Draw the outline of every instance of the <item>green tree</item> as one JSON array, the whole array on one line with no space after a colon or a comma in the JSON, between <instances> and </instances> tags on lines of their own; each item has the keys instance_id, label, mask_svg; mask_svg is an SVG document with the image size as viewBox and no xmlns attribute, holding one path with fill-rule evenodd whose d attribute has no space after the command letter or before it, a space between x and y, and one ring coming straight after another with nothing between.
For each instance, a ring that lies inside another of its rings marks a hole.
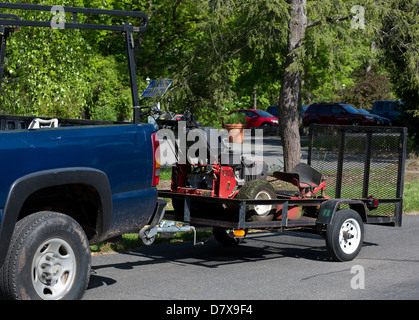
<instances>
[{"instance_id":1,"label":"green tree","mask_svg":"<svg viewBox=\"0 0 419 320\"><path fill-rule=\"evenodd\" d=\"M125 44L125 38L123 34L103 31L98 31L21 27L20 32L12 34L8 40L7 53L2 90L0 98L0 112L21 115L30 115L75 118L92 118L106 120L129 120L132 115ZM18 14L22 20L33 20L50 21L53 13L19 10L13 13ZM94 7L104 8L101 1L67 0L57 4L65 6ZM86 17L78 14L78 22L84 22L88 18L90 23L119 24L123 22L113 17ZM51 1L44 1L38 0L30 3L51 5L58 3ZM72 15L67 13L66 20L71 21ZM114 8L111 4L107 9Z\"/></svg>"},{"instance_id":2,"label":"green tree","mask_svg":"<svg viewBox=\"0 0 419 320\"><path fill-rule=\"evenodd\" d=\"M266 108L269 104L280 104L281 135L285 150L285 166L288 171L300 160L298 127L300 105L318 101L347 101L363 107L375 99L393 95L411 104L417 102L417 24L417 1L328 0L318 1L294 0L268 0L264 1L242 0L163 0L159 1L139 0L65 0L61 1L35 0L31 3L142 11L149 15L149 29L144 33L135 34L135 49L139 93L146 87L146 79L173 78L174 82L161 103L171 99L170 108L179 112L193 104L199 120L208 125L219 125L219 118L233 108ZM0 99L0 110L5 113L126 120L132 118L131 102L124 35L118 33L99 31L54 30L38 28L21 28L21 32L11 36L9 40L4 82ZM98 16L89 18L89 22L112 23L119 24L125 21L115 17ZM361 29L360 19L354 19L363 8L365 22ZM342 83L346 84L345 99L342 90ZM388 79L395 93L389 92ZM44 13L47 20L52 13ZM87 19L81 15L80 21Z\"/></svg>"},{"instance_id":3,"label":"green tree","mask_svg":"<svg viewBox=\"0 0 419 320\"><path fill-rule=\"evenodd\" d=\"M220 117L233 108L244 107L265 106L277 96L280 82L281 64L284 40L286 36L284 32L284 22L287 14L286 5L282 0L258 1L208 1L204 7L207 11L208 18L197 27L201 37L183 66L180 75L181 81L175 88L179 89L177 99L181 99L199 108L201 119L211 125L219 125Z\"/></svg>"},{"instance_id":4,"label":"green tree","mask_svg":"<svg viewBox=\"0 0 419 320\"><path fill-rule=\"evenodd\" d=\"M383 52L384 63L390 75L390 79L397 97L406 103L405 108L406 114L404 122L408 128L409 135L413 138L416 150L419 150L419 5L417 0L404 0L402 1L391 1L390 6L383 19L383 25L377 32L377 36L379 40L379 45Z\"/></svg>"},{"instance_id":5,"label":"green tree","mask_svg":"<svg viewBox=\"0 0 419 320\"><path fill-rule=\"evenodd\" d=\"M374 41L383 41L388 44L389 39L384 36L390 32L385 32L386 24L389 23L390 30L400 30L399 35L403 40L398 48L403 47L402 54L396 53L397 57L401 59L405 67L403 71L410 67L408 81L395 80L396 75L390 71L392 84L399 92L403 92L417 102L417 60L417 24L417 1L404 1L401 5L397 2L373 1L319 1L289 0L290 8L290 17L288 31L288 39L287 56L279 101L281 138L284 146L284 164L285 170L291 170L300 160L300 152L298 126L298 108L301 103L301 91L302 71L305 60L314 58L313 54L320 48L327 48L327 54L329 58L329 72L346 70L348 58L348 48L356 48L360 46L363 50L356 49L354 53L362 53L366 55L368 64L374 59L375 53L372 49ZM392 63L396 62L396 57L388 59ZM307 37L312 31L317 36ZM350 59L356 63L363 59ZM382 16L386 17L383 24ZM349 57L355 57L352 53Z\"/></svg>"}]
</instances>

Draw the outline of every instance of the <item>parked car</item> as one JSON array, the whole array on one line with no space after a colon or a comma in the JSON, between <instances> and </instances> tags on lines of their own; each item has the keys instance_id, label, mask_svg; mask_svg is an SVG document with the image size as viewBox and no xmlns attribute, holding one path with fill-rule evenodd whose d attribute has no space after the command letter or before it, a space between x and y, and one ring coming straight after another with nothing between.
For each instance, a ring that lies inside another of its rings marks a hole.
<instances>
[{"instance_id":1,"label":"parked car","mask_svg":"<svg viewBox=\"0 0 419 320\"><path fill-rule=\"evenodd\" d=\"M239 110L234 110L228 113L231 114L236 112L245 113L247 117L246 124L246 128L263 127L279 126L278 125L278 118L273 115L272 114L262 110L254 109L243 109Z\"/></svg>"},{"instance_id":2,"label":"parked car","mask_svg":"<svg viewBox=\"0 0 419 320\"><path fill-rule=\"evenodd\" d=\"M377 119L380 123L378 124L385 126L390 126L392 125L392 121L388 118L373 114L366 110L357 108L358 112L372 116Z\"/></svg>"},{"instance_id":3,"label":"parked car","mask_svg":"<svg viewBox=\"0 0 419 320\"><path fill-rule=\"evenodd\" d=\"M350 105L337 103L320 103L310 105L305 113L303 124L307 126L314 123L321 124L346 125L381 125L380 121L372 115L359 113L357 109Z\"/></svg>"},{"instance_id":4,"label":"parked car","mask_svg":"<svg viewBox=\"0 0 419 320\"><path fill-rule=\"evenodd\" d=\"M273 106L269 106L266 111L277 117L278 117L278 105L271 105ZM303 105L301 107L302 115L302 119L304 119L304 114L308 107L309 106Z\"/></svg>"},{"instance_id":5,"label":"parked car","mask_svg":"<svg viewBox=\"0 0 419 320\"><path fill-rule=\"evenodd\" d=\"M399 101L374 101L372 112L370 113L389 118L392 122L393 124L397 124L400 120L400 117L402 113L402 108L404 104L403 102Z\"/></svg>"}]
</instances>

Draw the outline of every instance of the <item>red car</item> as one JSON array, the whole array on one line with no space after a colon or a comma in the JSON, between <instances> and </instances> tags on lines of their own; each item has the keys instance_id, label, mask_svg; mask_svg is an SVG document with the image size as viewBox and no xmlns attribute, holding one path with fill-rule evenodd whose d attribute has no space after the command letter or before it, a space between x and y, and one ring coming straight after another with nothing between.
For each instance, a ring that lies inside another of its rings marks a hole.
<instances>
[{"instance_id":1,"label":"red car","mask_svg":"<svg viewBox=\"0 0 419 320\"><path fill-rule=\"evenodd\" d=\"M263 127L279 126L278 125L278 118L269 113L268 112L256 109L242 109L240 110L234 110L229 113L230 114L237 112L244 113L245 113L247 117L246 124L246 128Z\"/></svg>"}]
</instances>

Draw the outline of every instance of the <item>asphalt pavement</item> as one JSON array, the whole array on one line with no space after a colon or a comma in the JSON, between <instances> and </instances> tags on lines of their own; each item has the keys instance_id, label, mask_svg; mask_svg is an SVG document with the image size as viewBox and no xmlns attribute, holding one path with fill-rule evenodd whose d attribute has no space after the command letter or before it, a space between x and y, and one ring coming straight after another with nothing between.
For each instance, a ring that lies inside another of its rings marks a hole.
<instances>
[{"instance_id":1,"label":"asphalt pavement","mask_svg":"<svg viewBox=\"0 0 419 320\"><path fill-rule=\"evenodd\" d=\"M419 300L419 215L404 215L402 228L369 225L365 226L366 235L362 250L355 260L343 263L331 261L327 252L324 239L315 234L309 234L296 231L250 233L239 247L223 247L212 237L202 246L195 246L190 242L159 245L154 245L123 253L92 257L92 276L84 300L153 300L176 301L208 300L217 302L237 300L250 302L254 301L289 300L375 299L384 300ZM263 149L264 160L271 166L282 166L282 145L279 137L272 136L264 140ZM302 163L307 159L307 149L302 149Z\"/></svg>"},{"instance_id":2,"label":"asphalt pavement","mask_svg":"<svg viewBox=\"0 0 419 320\"><path fill-rule=\"evenodd\" d=\"M329 259L324 239L317 235L292 231L251 233L239 247L224 247L211 237L203 246L194 246L191 242L157 245L142 248L129 252L92 257L92 273L90 283L84 300L154 300L175 301L208 300L220 303L236 300L250 302L264 300L290 300L299 299L310 300L355 299L404 300L419 299L419 215L404 215L402 228L371 225L365 225L366 236L363 247L357 258L349 262L334 262Z\"/></svg>"}]
</instances>

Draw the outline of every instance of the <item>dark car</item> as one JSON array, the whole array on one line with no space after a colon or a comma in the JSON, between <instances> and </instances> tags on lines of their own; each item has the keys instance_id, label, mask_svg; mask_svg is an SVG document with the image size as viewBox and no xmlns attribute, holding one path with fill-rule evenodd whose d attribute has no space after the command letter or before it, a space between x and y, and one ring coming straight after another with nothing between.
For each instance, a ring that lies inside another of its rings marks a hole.
<instances>
[{"instance_id":1,"label":"dark car","mask_svg":"<svg viewBox=\"0 0 419 320\"><path fill-rule=\"evenodd\" d=\"M263 127L279 126L278 125L278 118L271 114L265 111L256 109L242 109L240 110L234 110L229 113L229 114L233 113L238 112L246 114L247 117L246 122L246 128Z\"/></svg>"},{"instance_id":2,"label":"dark car","mask_svg":"<svg viewBox=\"0 0 419 320\"><path fill-rule=\"evenodd\" d=\"M391 120L393 124L400 125L400 118L403 113L403 110L404 102L400 101L375 101L373 105L373 107L371 113L379 116L383 116L390 119Z\"/></svg>"},{"instance_id":3,"label":"dark car","mask_svg":"<svg viewBox=\"0 0 419 320\"><path fill-rule=\"evenodd\" d=\"M360 113L357 109L350 105L337 103L321 103L310 105L304 115L303 125L307 126L314 123L319 124L348 125L381 125L380 121L372 115L368 114L364 114Z\"/></svg>"},{"instance_id":4,"label":"dark car","mask_svg":"<svg viewBox=\"0 0 419 320\"><path fill-rule=\"evenodd\" d=\"M269 106L266 111L271 114L277 117L278 117L278 105L271 105L273 106ZM302 115L302 119L304 119L304 114L308 107L309 106L303 105L301 107Z\"/></svg>"},{"instance_id":5,"label":"dark car","mask_svg":"<svg viewBox=\"0 0 419 320\"><path fill-rule=\"evenodd\" d=\"M377 119L380 123L378 124L385 126L390 126L392 125L392 121L388 118L384 117L374 114L373 114L366 110L361 109L357 108L358 112L360 112L360 113L372 116Z\"/></svg>"}]
</instances>

